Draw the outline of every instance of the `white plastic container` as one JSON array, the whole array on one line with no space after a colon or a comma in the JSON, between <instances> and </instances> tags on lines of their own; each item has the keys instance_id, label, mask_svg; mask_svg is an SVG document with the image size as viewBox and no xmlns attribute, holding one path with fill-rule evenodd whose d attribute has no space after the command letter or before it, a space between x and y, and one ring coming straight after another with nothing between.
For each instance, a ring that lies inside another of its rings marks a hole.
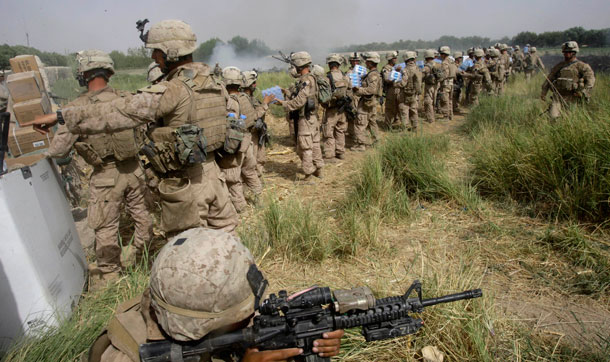
<instances>
[{"instance_id":1,"label":"white plastic container","mask_svg":"<svg viewBox=\"0 0 610 362\"><path fill-rule=\"evenodd\" d=\"M46 327L57 326L71 314L73 307L77 305L85 282L87 266L85 257L67 200L60 183L60 178L50 160L42 158L33 164L0 176L0 306L0 350L4 349L17 338L24 334L33 334Z\"/></svg>"}]
</instances>

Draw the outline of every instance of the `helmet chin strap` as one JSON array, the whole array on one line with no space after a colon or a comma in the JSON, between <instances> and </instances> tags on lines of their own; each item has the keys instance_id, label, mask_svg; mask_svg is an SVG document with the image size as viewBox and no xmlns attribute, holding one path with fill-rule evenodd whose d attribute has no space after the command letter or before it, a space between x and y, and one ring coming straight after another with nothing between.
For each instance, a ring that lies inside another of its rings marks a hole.
<instances>
[{"instance_id":1,"label":"helmet chin strap","mask_svg":"<svg viewBox=\"0 0 610 362\"><path fill-rule=\"evenodd\" d=\"M84 73L78 73L77 75L77 79L81 87L86 87L90 81L97 77L103 77L108 83L109 79L108 73L106 70L102 69L96 69L89 75L90 76L85 78Z\"/></svg>"}]
</instances>

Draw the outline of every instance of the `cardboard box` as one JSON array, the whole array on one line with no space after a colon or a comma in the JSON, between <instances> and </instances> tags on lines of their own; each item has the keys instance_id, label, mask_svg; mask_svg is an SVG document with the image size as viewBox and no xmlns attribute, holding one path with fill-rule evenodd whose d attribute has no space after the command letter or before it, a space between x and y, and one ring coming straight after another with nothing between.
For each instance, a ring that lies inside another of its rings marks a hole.
<instances>
[{"instance_id":1,"label":"cardboard box","mask_svg":"<svg viewBox=\"0 0 610 362\"><path fill-rule=\"evenodd\" d=\"M31 121L37 116L51 113L52 111L51 105L49 100L45 93L41 98L30 100L23 102L13 104L13 112L19 124Z\"/></svg>"},{"instance_id":2,"label":"cardboard box","mask_svg":"<svg viewBox=\"0 0 610 362\"><path fill-rule=\"evenodd\" d=\"M39 68L34 55L21 55L10 59L9 61L12 69L14 73L26 72L33 71L39 72Z\"/></svg>"},{"instance_id":3,"label":"cardboard box","mask_svg":"<svg viewBox=\"0 0 610 362\"><path fill-rule=\"evenodd\" d=\"M45 135L40 134L31 127L18 128L11 126L9 130L9 135L8 146L12 156L15 157L23 155L32 152L49 148L53 135L53 131Z\"/></svg>"},{"instance_id":4,"label":"cardboard box","mask_svg":"<svg viewBox=\"0 0 610 362\"><path fill-rule=\"evenodd\" d=\"M41 98L44 92L43 82L39 72L35 71L28 71L30 72L15 73L8 76L6 84L13 102L17 103L34 99Z\"/></svg>"}]
</instances>

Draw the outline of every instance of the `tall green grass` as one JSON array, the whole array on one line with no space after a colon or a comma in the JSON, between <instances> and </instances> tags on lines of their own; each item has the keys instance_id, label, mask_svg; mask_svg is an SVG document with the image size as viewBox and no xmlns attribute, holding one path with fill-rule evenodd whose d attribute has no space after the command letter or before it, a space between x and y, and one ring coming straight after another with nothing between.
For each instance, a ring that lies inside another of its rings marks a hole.
<instances>
[{"instance_id":1,"label":"tall green grass","mask_svg":"<svg viewBox=\"0 0 610 362\"><path fill-rule=\"evenodd\" d=\"M55 82L52 87L52 94L58 97L57 102L64 105L73 100L87 89L79 86L78 81L74 78L68 78L66 79L60 79ZM145 74L135 74L117 73L110 78L109 85L117 89L132 92L149 85Z\"/></svg>"},{"instance_id":2,"label":"tall green grass","mask_svg":"<svg viewBox=\"0 0 610 362\"><path fill-rule=\"evenodd\" d=\"M531 208L538 215L554 218L596 223L606 223L610 214L610 139L610 94L607 90L610 83L608 76L598 76L598 81L590 104L586 106L575 105L566 110L561 118L551 123L546 115L537 115L538 106L517 96L508 96L503 99L486 98L481 101L481 105L469 115L466 128L473 137L475 146L472 154L473 180L481 194L497 197L509 197ZM533 94L536 89L530 87Z\"/></svg>"}]
</instances>

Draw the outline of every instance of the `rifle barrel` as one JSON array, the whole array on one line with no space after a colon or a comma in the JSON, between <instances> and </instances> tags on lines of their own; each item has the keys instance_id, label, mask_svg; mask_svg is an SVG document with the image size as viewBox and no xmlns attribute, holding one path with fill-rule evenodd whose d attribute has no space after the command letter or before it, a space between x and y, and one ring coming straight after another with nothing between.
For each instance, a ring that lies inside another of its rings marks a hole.
<instances>
[{"instance_id":1,"label":"rifle barrel","mask_svg":"<svg viewBox=\"0 0 610 362\"><path fill-rule=\"evenodd\" d=\"M429 306L444 303L454 302L455 301L467 299L477 298L482 296L482 289L474 289L459 293L433 298L422 300L422 306L426 307Z\"/></svg>"}]
</instances>

